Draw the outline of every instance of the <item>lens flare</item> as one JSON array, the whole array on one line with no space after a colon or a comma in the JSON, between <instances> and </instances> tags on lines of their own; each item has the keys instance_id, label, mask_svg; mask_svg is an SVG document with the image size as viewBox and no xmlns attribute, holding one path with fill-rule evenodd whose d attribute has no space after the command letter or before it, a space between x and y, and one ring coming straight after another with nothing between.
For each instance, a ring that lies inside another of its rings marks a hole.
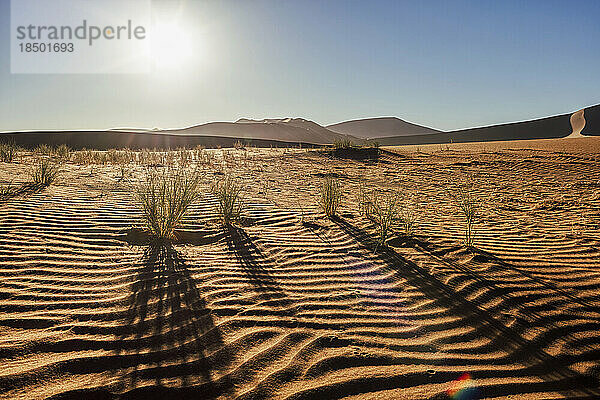
<instances>
[{"instance_id":1,"label":"lens flare","mask_svg":"<svg viewBox=\"0 0 600 400\"><path fill-rule=\"evenodd\" d=\"M470 377L472 376L468 373L464 373L459 377L451 383L450 388L445 392L450 398L460 400L470 400L479 399L479 391L474 380Z\"/></svg>"}]
</instances>

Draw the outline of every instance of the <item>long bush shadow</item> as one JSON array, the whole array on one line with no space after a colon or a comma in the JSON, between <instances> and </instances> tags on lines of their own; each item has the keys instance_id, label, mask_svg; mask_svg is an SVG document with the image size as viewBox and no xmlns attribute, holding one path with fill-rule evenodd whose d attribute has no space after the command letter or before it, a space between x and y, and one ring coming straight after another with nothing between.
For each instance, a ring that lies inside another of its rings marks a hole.
<instances>
[{"instance_id":1,"label":"long bush shadow","mask_svg":"<svg viewBox=\"0 0 600 400\"><path fill-rule=\"evenodd\" d=\"M281 307L289 306L292 302L278 283L271 275L268 269L264 268L265 258L259 248L255 245L250 237L242 228L231 226L226 228L226 240L228 248L235 256L249 282L260 295L271 305Z\"/></svg>"},{"instance_id":2,"label":"long bush shadow","mask_svg":"<svg viewBox=\"0 0 600 400\"><path fill-rule=\"evenodd\" d=\"M600 315L600 308L584 299L580 298L565 290L559 287L554 283L545 279L543 279L529 272L523 268L518 267L504 260L490 252L482 249L472 248L471 251L479 257L479 260L493 262L499 267L512 270L528 278L536 283L553 291L584 307L588 311Z\"/></svg>"},{"instance_id":3,"label":"long bush shadow","mask_svg":"<svg viewBox=\"0 0 600 400\"><path fill-rule=\"evenodd\" d=\"M231 385L226 376L214 380L212 372L225 368L231 360L231 356L204 300L182 257L170 243L153 243L145 251L142 265L135 277L128 300L128 309L125 325L125 330L120 339L120 345L117 351L126 361L127 368L121 383L122 389L135 388L138 381L150 382L154 381L154 387L160 392L165 382L169 382L167 386L192 387L202 393L202 398L211 398L231 390Z\"/></svg>"},{"instance_id":4,"label":"long bush shadow","mask_svg":"<svg viewBox=\"0 0 600 400\"><path fill-rule=\"evenodd\" d=\"M571 395L575 393L585 396L600 396L598 389L599 383L597 379L588 375L581 374L571 369L552 356L505 325L475 303L458 294L450 287L430 274L428 270L402 257L396 252L385 246L377 246L376 240L366 231L349 223L343 219L337 218L333 220L339 228L363 247L376 252L378 258L393 271L400 274L406 279L408 284L416 287L429 297L445 304L451 312L463 318L464 322L474 327L480 335L484 335L501 345L515 357L515 361L523 363L534 370L538 370L539 376L551 385L556 386L556 382L563 382L564 386L559 389Z\"/></svg>"},{"instance_id":5,"label":"long bush shadow","mask_svg":"<svg viewBox=\"0 0 600 400\"><path fill-rule=\"evenodd\" d=\"M14 186L10 185L6 188L0 193L0 202L6 201L19 196L24 195L29 195L35 193L40 192L48 186L43 184L25 183L18 186Z\"/></svg>"}]
</instances>

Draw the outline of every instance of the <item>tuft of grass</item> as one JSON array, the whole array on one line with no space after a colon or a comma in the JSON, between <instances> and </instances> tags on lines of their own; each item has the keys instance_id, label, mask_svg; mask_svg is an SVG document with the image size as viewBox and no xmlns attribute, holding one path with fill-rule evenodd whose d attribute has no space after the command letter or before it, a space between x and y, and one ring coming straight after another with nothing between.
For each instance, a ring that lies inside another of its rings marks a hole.
<instances>
[{"instance_id":1,"label":"tuft of grass","mask_svg":"<svg viewBox=\"0 0 600 400\"><path fill-rule=\"evenodd\" d=\"M142 210L145 227L156 240L163 241L174 239L175 232L192 203L200 197L201 174L196 170L189 171L182 168L170 168L166 170L147 169L145 179L136 189L135 194Z\"/></svg>"},{"instance_id":2,"label":"tuft of grass","mask_svg":"<svg viewBox=\"0 0 600 400\"><path fill-rule=\"evenodd\" d=\"M375 193L372 197L369 213L367 215L375 224L377 228L378 246L383 246L391 234L392 234L399 219L399 202L400 196L396 193L391 193L380 196L379 194Z\"/></svg>"},{"instance_id":3,"label":"tuft of grass","mask_svg":"<svg viewBox=\"0 0 600 400\"><path fill-rule=\"evenodd\" d=\"M380 151L378 142L368 142L364 144L356 144L348 139L341 139L343 140L336 141L333 148L327 151L330 155L337 158L363 160L376 160L379 156Z\"/></svg>"},{"instance_id":4,"label":"tuft of grass","mask_svg":"<svg viewBox=\"0 0 600 400\"><path fill-rule=\"evenodd\" d=\"M358 208L359 215L367 217L370 215L371 209L371 200L370 195L367 190L367 187L364 181L360 179L358 191L356 197Z\"/></svg>"},{"instance_id":5,"label":"tuft of grass","mask_svg":"<svg viewBox=\"0 0 600 400\"><path fill-rule=\"evenodd\" d=\"M454 197L460 211L464 215L465 219L464 245L469 248L473 247L475 232L474 227L478 214L478 203L469 187L461 186L458 189Z\"/></svg>"},{"instance_id":6,"label":"tuft of grass","mask_svg":"<svg viewBox=\"0 0 600 400\"><path fill-rule=\"evenodd\" d=\"M230 175L226 175L223 179L214 183L211 191L218 201L217 210L219 217L224 226L231 226L232 223L239 220L244 206L241 194L242 189L238 182Z\"/></svg>"},{"instance_id":7,"label":"tuft of grass","mask_svg":"<svg viewBox=\"0 0 600 400\"><path fill-rule=\"evenodd\" d=\"M53 151L51 147L46 144L40 144L33 150L34 154L40 155L43 156L49 156L51 155Z\"/></svg>"},{"instance_id":8,"label":"tuft of grass","mask_svg":"<svg viewBox=\"0 0 600 400\"><path fill-rule=\"evenodd\" d=\"M33 185L41 187L46 187L51 185L55 181L58 174L60 168L58 164L54 163L48 158L42 158L34 168L31 174L32 181Z\"/></svg>"},{"instance_id":9,"label":"tuft of grass","mask_svg":"<svg viewBox=\"0 0 600 400\"><path fill-rule=\"evenodd\" d=\"M408 238L413 237L417 229L418 225L418 215L416 211L412 208L405 206L399 214L399 220L402 234Z\"/></svg>"},{"instance_id":10,"label":"tuft of grass","mask_svg":"<svg viewBox=\"0 0 600 400\"><path fill-rule=\"evenodd\" d=\"M346 149L344 150L350 149L354 147L354 143L349 139L339 139L341 140L336 140L334 144L334 148L337 150L339 150Z\"/></svg>"},{"instance_id":11,"label":"tuft of grass","mask_svg":"<svg viewBox=\"0 0 600 400\"><path fill-rule=\"evenodd\" d=\"M410 205L407 201L401 202L402 196L396 192L391 192L383 193L377 190L369 191L364 183L360 181L357 199L359 213L375 224L377 233L377 246L383 246L391 235L398 233L408 238L414 236L416 230L418 226L418 214L415 210L415 207Z\"/></svg>"},{"instance_id":12,"label":"tuft of grass","mask_svg":"<svg viewBox=\"0 0 600 400\"><path fill-rule=\"evenodd\" d=\"M15 193L16 189L13 185L11 181L8 185L4 186L0 186L0 200L4 199L9 198Z\"/></svg>"},{"instance_id":13,"label":"tuft of grass","mask_svg":"<svg viewBox=\"0 0 600 400\"><path fill-rule=\"evenodd\" d=\"M319 203L327 217L331 219L335 217L338 208L341 202L342 196L341 186L338 180L334 177L328 176L324 180L320 189L320 199Z\"/></svg>"},{"instance_id":14,"label":"tuft of grass","mask_svg":"<svg viewBox=\"0 0 600 400\"><path fill-rule=\"evenodd\" d=\"M15 144L11 142L6 142L8 143L0 143L0 161L8 163L10 163L13 161L17 154L18 149L16 145L17 144Z\"/></svg>"},{"instance_id":15,"label":"tuft of grass","mask_svg":"<svg viewBox=\"0 0 600 400\"><path fill-rule=\"evenodd\" d=\"M67 145L63 144L60 144L55 150L55 155L59 158L64 160L68 160L70 158L71 150Z\"/></svg>"}]
</instances>

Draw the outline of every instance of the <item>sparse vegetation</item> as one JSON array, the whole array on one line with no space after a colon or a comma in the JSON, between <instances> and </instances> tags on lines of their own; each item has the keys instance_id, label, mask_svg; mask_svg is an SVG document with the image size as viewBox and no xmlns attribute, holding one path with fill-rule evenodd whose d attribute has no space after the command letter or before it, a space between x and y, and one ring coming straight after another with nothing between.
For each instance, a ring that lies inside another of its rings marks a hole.
<instances>
[{"instance_id":1,"label":"sparse vegetation","mask_svg":"<svg viewBox=\"0 0 600 400\"><path fill-rule=\"evenodd\" d=\"M394 233L398 233L406 237L410 237L414 235L417 228L418 214L413 207L406 202L402 202L400 194L395 192L382 193L376 190L371 192L368 191L365 184L361 181L358 192L357 199L359 213L373 222L377 226L378 246L384 245L388 238Z\"/></svg>"},{"instance_id":2,"label":"sparse vegetation","mask_svg":"<svg viewBox=\"0 0 600 400\"><path fill-rule=\"evenodd\" d=\"M55 180L58 174L60 169L59 165L53 162L47 158L41 158L38 163L34 168L31 174L32 181L33 185L41 187L46 187L51 185Z\"/></svg>"},{"instance_id":3,"label":"sparse vegetation","mask_svg":"<svg viewBox=\"0 0 600 400\"><path fill-rule=\"evenodd\" d=\"M175 230L180 224L190 205L200 197L201 174L196 170L187 170L183 168L174 168L160 171L153 169L148 169L144 181L137 187L136 195L142 210L145 227L154 238L160 241L174 239Z\"/></svg>"},{"instance_id":4,"label":"sparse vegetation","mask_svg":"<svg viewBox=\"0 0 600 400\"><path fill-rule=\"evenodd\" d=\"M396 193L389 193L385 195L374 194L372 198L370 209L368 216L377 225L378 246L384 245L395 227L399 219L399 195Z\"/></svg>"},{"instance_id":5,"label":"sparse vegetation","mask_svg":"<svg viewBox=\"0 0 600 400\"><path fill-rule=\"evenodd\" d=\"M342 198L341 186L339 182L335 177L327 176L324 180L321 186L320 191L320 205L327 217L331 219L335 217Z\"/></svg>"},{"instance_id":6,"label":"sparse vegetation","mask_svg":"<svg viewBox=\"0 0 600 400\"><path fill-rule=\"evenodd\" d=\"M13 161L17 154L18 149L16 145L14 143L8 142L6 143L0 143L0 161L8 163L14 162Z\"/></svg>"},{"instance_id":7,"label":"sparse vegetation","mask_svg":"<svg viewBox=\"0 0 600 400\"><path fill-rule=\"evenodd\" d=\"M337 150L344 149L349 149L353 147L354 145L352 141L348 139L342 139L340 140L336 140L334 144L334 148Z\"/></svg>"},{"instance_id":8,"label":"sparse vegetation","mask_svg":"<svg viewBox=\"0 0 600 400\"><path fill-rule=\"evenodd\" d=\"M409 206L405 206L399 214L399 218L401 229L402 234L407 237L413 237L418 226L418 215L413 208Z\"/></svg>"},{"instance_id":9,"label":"sparse vegetation","mask_svg":"<svg viewBox=\"0 0 600 400\"><path fill-rule=\"evenodd\" d=\"M49 156L51 155L53 151L51 147L46 144L39 144L33 151L33 153L42 156Z\"/></svg>"},{"instance_id":10,"label":"sparse vegetation","mask_svg":"<svg viewBox=\"0 0 600 400\"><path fill-rule=\"evenodd\" d=\"M364 160L373 160L378 158L379 154L379 143L370 141L364 145L356 144L347 138L334 142L334 148L327 151L332 156L338 158Z\"/></svg>"},{"instance_id":11,"label":"sparse vegetation","mask_svg":"<svg viewBox=\"0 0 600 400\"><path fill-rule=\"evenodd\" d=\"M59 158L63 160L68 160L70 156L71 150L67 145L63 144L61 145L60 145L55 149L54 154Z\"/></svg>"},{"instance_id":12,"label":"sparse vegetation","mask_svg":"<svg viewBox=\"0 0 600 400\"><path fill-rule=\"evenodd\" d=\"M240 219L243 208L243 200L241 194L242 188L233 176L227 174L223 179L215 182L212 187L212 193L218 200L217 211L219 217L224 226L229 226L234 222Z\"/></svg>"},{"instance_id":13,"label":"sparse vegetation","mask_svg":"<svg viewBox=\"0 0 600 400\"><path fill-rule=\"evenodd\" d=\"M472 192L472 187L471 183L466 185L460 186L453 197L456 202L461 213L464 215L465 219L464 245L469 248L473 247L474 241L474 233L475 235L474 226L478 213L478 204Z\"/></svg>"},{"instance_id":14,"label":"sparse vegetation","mask_svg":"<svg viewBox=\"0 0 600 400\"><path fill-rule=\"evenodd\" d=\"M16 190L14 186L13 187L12 182L7 185L4 185L0 186L0 200L7 199L5 198L10 198Z\"/></svg>"},{"instance_id":15,"label":"sparse vegetation","mask_svg":"<svg viewBox=\"0 0 600 400\"><path fill-rule=\"evenodd\" d=\"M362 180L359 185L357 196L357 202L359 214L366 217L370 214L371 206L371 201L370 196L367 190L366 184Z\"/></svg>"}]
</instances>

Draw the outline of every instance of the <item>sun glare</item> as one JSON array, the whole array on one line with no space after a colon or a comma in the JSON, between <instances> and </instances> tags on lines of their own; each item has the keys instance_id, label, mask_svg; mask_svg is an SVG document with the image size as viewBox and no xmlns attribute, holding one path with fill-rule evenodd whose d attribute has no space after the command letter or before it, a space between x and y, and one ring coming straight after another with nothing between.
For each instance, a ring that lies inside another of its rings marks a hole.
<instances>
[{"instance_id":1,"label":"sun glare","mask_svg":"<svg viewBox=\"0 0 600 400\"><path fill-rule=\"evenodd\" d=\"M178 23L159 23L153 27L151 34L151 56L156 70L170 70L183 68L191 59L193 54L197 52L196 43L192 46L192 41L189 33L184 30Z\"/></svg>"}]
</instances>

